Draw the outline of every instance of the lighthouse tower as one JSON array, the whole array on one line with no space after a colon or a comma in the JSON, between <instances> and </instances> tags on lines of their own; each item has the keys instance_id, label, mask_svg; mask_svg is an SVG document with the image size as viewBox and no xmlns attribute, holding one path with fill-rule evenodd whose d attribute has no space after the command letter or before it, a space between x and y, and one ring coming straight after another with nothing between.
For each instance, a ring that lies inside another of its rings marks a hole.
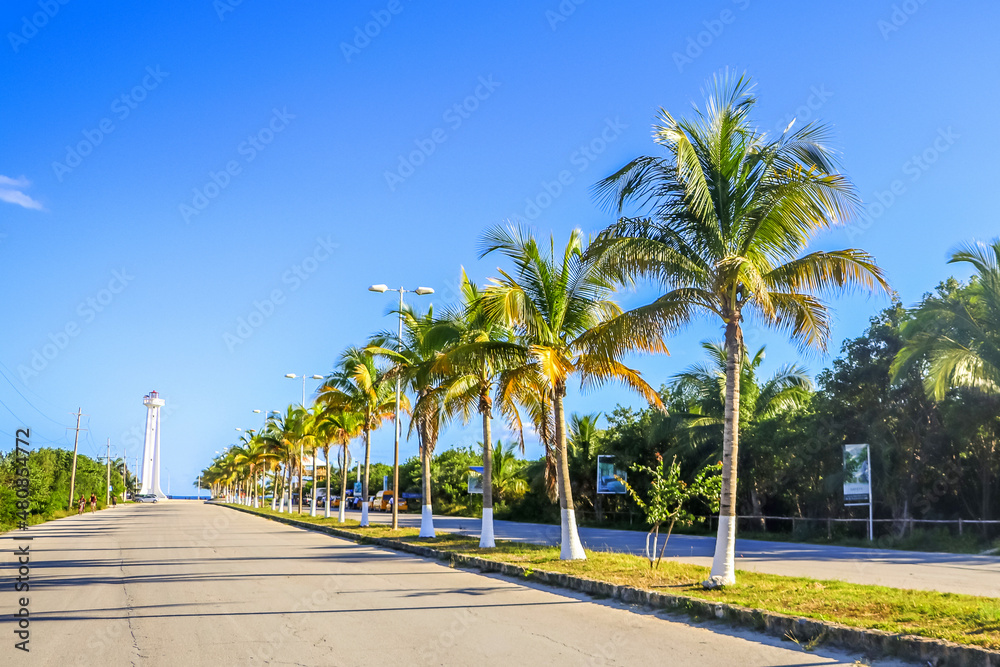
<instances>
[{"instance_id":1,"label":"lighthouse tower","mask_svg":"<svg viewBox=\"0 0 1000 667\"><path fill-rule=\"evenodd\" d=\"M144 397L143 403L147 408L140 494L154 494L159 498L166 498L160 487L160 409L165 403L163 399L159 398L156 391L152 391Z\"/></svg>"}]
</instances>

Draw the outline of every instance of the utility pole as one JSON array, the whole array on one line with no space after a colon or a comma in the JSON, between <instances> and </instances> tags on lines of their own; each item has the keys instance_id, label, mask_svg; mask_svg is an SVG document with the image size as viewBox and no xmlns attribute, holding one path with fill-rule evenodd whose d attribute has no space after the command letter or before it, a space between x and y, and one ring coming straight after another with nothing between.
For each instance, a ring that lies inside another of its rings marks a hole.
<instances>
[{"instance_id":1,"label":"utility pole","mask_svg":"<svg viewBox=\"0 0 1000 667\"><path fill-rule=\"evenodd\" d=\"M111 462L110 457L110 436L107 441L107 454L106 469L107 473L106 480L107 478L106 491L106 502L105 507L108 507L110 504L111 486L110 479Z\"/></svg>"},{"instance_id":2,"label":"utility pole","mask_svg":"<svg viewBox=\"0 0 1000 667\"><path fill-rule=\"evenodd\" d=\"M75 478L77 466L77 460L79 433L82 430L88 430L80 428L80 420L83 415L82 408L78 408L78 413L76 413L76 428L74 429L67 427L67 430L75 430L74 449L73 454L71 474L71 483L69 497L68 509L72 508L74 503L75 487Z\"/></svg>"},{"instance_id":3,"label":"utility pole","mask_svg":"<svg viewBox=\"0 0 1000 667\"><path fill-rule=\"evenodd\" d=\"M123 503L125 499L125 495L128 491L127 468L127 448L123 446L123 458L122 456L123 464Z\"/></svg>"}]
</instances>

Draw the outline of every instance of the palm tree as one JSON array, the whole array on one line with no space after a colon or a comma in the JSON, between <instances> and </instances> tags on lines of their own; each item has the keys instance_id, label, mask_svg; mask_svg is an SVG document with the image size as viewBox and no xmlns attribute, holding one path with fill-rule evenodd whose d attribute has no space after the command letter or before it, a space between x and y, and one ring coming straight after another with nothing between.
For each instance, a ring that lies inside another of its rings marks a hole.
<instances>
[{"instance_id":1,"label":"palm tree","mask_svg":"<svg viewBox=\"0 0 1000 667\"><path fill-rule=\"evenodd\" d=\"M384 332L372 338L367 349L372 354L386 359L393 365L389 375L399 375L404 383L415 395L415 402L408 432L417 431L421 464L421 481L422 499L420 537L434 537L431 485L431 462L443 421L442 406L443 393L440 374L434 372L434 367L445 348L454 338L449 325L435 320L432 307L423 316L406 304L397 314L403 318L403 335L401 341L394 333Z\"/></svg>"},{"instance_id":2,"label":"palm tree","mask_svg":"<svg viewBox=\"0 0 1000 667\"><path fill-rule=\"evenodd\" d=\"M551 400L558 468L557 483L562 525L561 559L582 559L586 556L579 539L569 474L564 400L570 375L579 374L583 387L598 386L612 380L621 382L644 395L653 404L662 407L660 398L635 370L620 362L621 357L632 350L665 352L661 329L644 319L623 315L619 306L609 299L611 287L599 264L583 261L584 241L580 230L574 230L561 254L556 251L553 238L544 250L526 229L516 226L498 226L487 232L483 240L481 257L497 251L514 263L513 272L500 271L500 278L493 278L481 297L484 316L513 328L519 338L525 355L534 367L546 400Z\"/></svg>"},{"instance_id":3,"label":"palm tree","mask_svg":"<svg viewBox=\"0 0 1000 667\"><path fill-rule=\"evenodd\" d=\"M330 492L330 473L329 444L336 443L341 447L341 484L338 522L343 524L346 520L347 469L349 464L349 452L348 447L351 440L363 431L364 419L361 414L342 407L328 406L319 413L320 419L320 425L324 432L327 444L324 448L324 454L327 461L326 508L326 515L328 519L331 499Z\"/></svg>"},{"instance_id":4,"label":"palm tree","mask_svg":"<svg viewBox=\"0 0 1000 667\"><path fill-rule=\"evenodd\" d=\"M395 396L394 383L387 378L386 371L376 364L374 355L366 350L352 347L342 354L338 368L325 379L317 400L322 406L337 408L359 413L362 417L362 427L365 443L365 461L362 485L363 493L361 526L369 526L368 507L367 502L370 464L371 432L376 429L386 420L393 418L395 413ZM408 400L402 395L400 404L409 410Z\"/></svg>"},{"instance_id":5,"label":"palm tree","mask_svg":"<svg viewBox=\"0 0 1000 667\"><path fill-rule=\"evenodd\" d=\"M274 419L274 426L268 437L271 442L271 446L279 450L281 458L285 465L286 481L284 485L282 502L279 511L284 511L284 497L288 498L288 513L292 512L292 501L293 475L297 470L299 479L298 489L299 495L299 514L302 510L302 475L301 466L302 462L301 451L307 436L306 427L308 413L303 407L288 406L284 415L280 415Z\"/></svg>"},{"instance_id":6,"label":"palm tree","mask_svg":"<svg viewBox=\"0 0 1000 667\"><path fill-rule=\"evenodd\" d=\"M902 328L905 344L895 359L892 370L894 380L917 360L927 360L925 386L929 395L940 402L951 388L973 389L989 396L1000 396L1000 238L990 243L976 242L964 246L952 253L948 263L969 263L977 270L968 285L951 295L927 297L913 313L914 318Z\"/></svg>"},{"instance_id":7,"label":"palm tree","mask_svg":"<svg viewBox=\"0 0 1000 667\"><path fill-rule=\"evenodd\" d=\"M483 504L481 525L480 548L494 548L495 544L493 525L492 478L492 422L493 396L503 371L525 365L527 356L524 346L513 340L513 331L498 319L489 317L484 310L481 290L467 277L463 268L461 286L463 303L460 309L450 313L446 319L453 344L446 349L434 367L435 371L447 377L444 392L440 402L445 413L448 417L461 415L467 423L474 413L482 418L483 484Z\"/></svg>"},{"instance_id":8,"label":"palm tree","mask_svg":"<svg viewBox=\"0 0 1000 667\"><path fill-rule=\"evenodd\" d=\"M653 137L667 157L638 157L598 184L597 191L618 216L629 206L638 208L638 217L624 217L600 234L588 253L622 284L629 285L640 279L655 281L664 291L657 300L632 312L634 317L675 330L703 313L717 316L724 324L726 359L726 399L720 522L710 585L735 583L734 560L738 439L740 404L738 377L744 347L742 328L745 315L785 332L802 345L824 350L829 336L830 314L820 295L849 288L890 290L872 255L857 249L803 253L813 236L846 220L860 201L848 179L837 171L825 126L814 123L772 139L751 125L750 114L757 101L748 77L717 76L705 111L696 110L695 119L678 121L663 109Z\"/></svg>"},{"instance_id":9,"label":"palm tree","mask_svg":"<svg viewBox=\"0 0 1000 667\"><path fill-rule=\"evenodd\" d=\"M516 458L515 450L520 443L510 443L506 445L499 439L493 446L491 475L492 483L492 488L496 493L499 502L509 499L511 495L521 495L525 493L528 487L527 481L524 474L526 466L524 461Z\"/></svg>"}]
</instances>

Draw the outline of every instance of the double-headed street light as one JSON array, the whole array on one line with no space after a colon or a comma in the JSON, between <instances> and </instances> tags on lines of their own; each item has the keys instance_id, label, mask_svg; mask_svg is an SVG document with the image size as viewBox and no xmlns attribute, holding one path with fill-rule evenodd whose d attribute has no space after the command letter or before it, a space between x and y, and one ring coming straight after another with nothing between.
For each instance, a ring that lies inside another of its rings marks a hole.
<instances>
[{"instance_id":1,"label":"double-headed street light","mask_svg":"<svg viewBox=\"0 0 1000 667\"><path fill-rule=\"evenodd\" d=\"M392 530L398 529L398 506L400 501L399 486L399 443L401 431L400 424L400 411L401 379L397 372L396 378L395 419L393 481ZM414 290L407 290L402 287L393 290L382 284L369 286L369 291L381 293L389 291L397 291L399 295L397 351L402 352L403 302L403 294L408 291L420 295L429 295L434 293L433 288L423 287L418 287Z\"/></svg>"},{"instance_id":2,"label":"double-headed street light","mask_svg":"<svg viewBox=\"0 0 1000 667\"><path fill-rule=\"evenodd\" d=\"M325 377L321 375L314 375L308 376L304 374L299 375L292 373L288 373L284 377L291 379L301 378L302 382L302 398L301 405L304 409L305 405L305 382L307 378L317 380L321 380ZM257 412L256 410L253 412Z\"/></svg>"}]
</instances>

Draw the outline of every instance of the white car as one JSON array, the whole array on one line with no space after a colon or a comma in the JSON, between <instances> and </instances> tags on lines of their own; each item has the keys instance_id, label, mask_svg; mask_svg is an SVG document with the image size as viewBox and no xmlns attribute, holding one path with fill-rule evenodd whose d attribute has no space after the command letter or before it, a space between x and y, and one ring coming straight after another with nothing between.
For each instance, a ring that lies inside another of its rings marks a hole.
<instances>
[{"instance_id":1,"label":"white car","mask_svg":"<svg viewBox=\"0 0 1000 667\"><path fill-rule=\"evenodd\" d=\"M154 494L136 494L134 497L134 502L141 503L157 503L157 496Z\"/></svg>"}]
</instances>

